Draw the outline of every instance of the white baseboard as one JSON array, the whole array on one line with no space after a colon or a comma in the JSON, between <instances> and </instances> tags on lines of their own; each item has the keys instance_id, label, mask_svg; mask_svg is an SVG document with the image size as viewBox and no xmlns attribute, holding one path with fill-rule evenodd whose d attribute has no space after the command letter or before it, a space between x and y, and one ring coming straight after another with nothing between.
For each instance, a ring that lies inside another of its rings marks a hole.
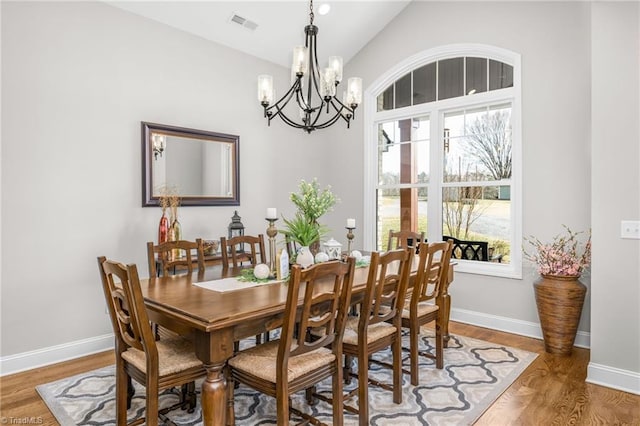
<instances>
[{"instance_id":1,"label":"white baseboard","mask_svg":"<svg viewBox=\"0 0 640 426\"><path fill-rule=\"evenodd\" d=\"M473 311L452 308L451 313L451 320L487 328L539 339L543 339L541 328L539 323L537 323L499 316ZM575 340L574 345L582 348L590 348L590 332L578 331Z\"/></svg>"},{"instance_id":2,"label":"white baseboard","mask_svg":"<svg viewBox=\"0 0 640 426\"><path fill-rule=\"evenodd\" d=\"M591 362L588 365L586 382L611 388L635 394L640 396L640 373L616 368Z\"/></svg>"},{"instance_id":3,"label":"white baseboard","mask_svg":"<svg viewBox=\"0 0 640 426\"><path fill-rule=\"evenodd\" d=\"M114 334L104 335L32 351L21 353L0 358L0 376L11 374L44 366L112 349L114 348Z\"/></svg>"}]
</instances>

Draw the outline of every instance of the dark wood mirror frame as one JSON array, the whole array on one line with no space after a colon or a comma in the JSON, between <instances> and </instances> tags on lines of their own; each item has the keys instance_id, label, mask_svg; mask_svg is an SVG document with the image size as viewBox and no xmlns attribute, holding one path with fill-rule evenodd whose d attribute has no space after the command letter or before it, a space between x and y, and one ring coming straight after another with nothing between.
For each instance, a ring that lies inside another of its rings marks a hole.
<instances>
[{"instance_id":1,"label":"dark wood mirror frame","mask_svg":"<svg viewBox=\"0 0 640 426\"><path fill-rule=\"evenodd\" d=\"M159 206L159 200L158 185L153 182L154 152L152 135L159 134L166 136L205 142L229 144L231 157L229 161L230 173L229 196L222 196L202 194L196 195L191 194L187 195L179 194L181 198L180 206L240 206L240 184L239 179L240 175L239 162L239 136L213 132L145 122L141 122L142 132L142 207ZM159 156L162 157L162 152L158 152ZM184 167L190 167L186 163ZM170 182L166 186L172 186Z\"/></svg>"}]
</instances>

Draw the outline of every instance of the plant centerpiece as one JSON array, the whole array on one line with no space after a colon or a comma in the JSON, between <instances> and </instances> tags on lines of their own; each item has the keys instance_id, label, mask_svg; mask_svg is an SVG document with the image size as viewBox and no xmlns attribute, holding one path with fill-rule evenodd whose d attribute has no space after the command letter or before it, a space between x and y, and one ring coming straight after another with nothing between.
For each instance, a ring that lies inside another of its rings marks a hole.
<instances>
[{"instance_id":1,"label":"plant centerpiece","mask_svg":"<svg viewBox=\"0 0 640 426\"><path fill-rule=\"evenodd\" d=\"M290 198L297 208L294 218L289 220L283 217L285 229L279 231L286 236L288 240L295 242L301 246L301 254L305 251L304 246L309 248L311 259L316 254L319 248L321 238L327 233L328 229L319 223L319 218L332 209L335 204L339 201L328 186L322 191L315 177L311 182L301 181L299 185L299 193L291 193Z\"/></svg>"},{"instance_id":2,"label":"plant centerpiece","mask_svg":"<svg viewBox=\"0 0 640 426\"><path fill-rule=\"evenodd\" d=\"M536 302L545 344L545 350L550 353L565 355L570 355L574 343L586 293L586 286L579 281L580 277L584 270L590 266L591 258L591 239L590 232L585 241L581 241L582 232L574 232L565 226L566 233L555 236L551 243L544 243L534 237L524 238L526 242L534 249L531 253L524 250L525 258L535 263L542 278L534 282L534 287Z\"/></svg>"}]
</instances>

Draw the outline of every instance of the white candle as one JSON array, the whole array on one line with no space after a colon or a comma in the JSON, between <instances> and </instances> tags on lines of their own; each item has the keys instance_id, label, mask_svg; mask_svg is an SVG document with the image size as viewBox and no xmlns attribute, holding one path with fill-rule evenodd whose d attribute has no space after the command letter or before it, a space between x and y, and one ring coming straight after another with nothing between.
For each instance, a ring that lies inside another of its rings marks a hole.
<instances>
[{"instance_id":1,"label":"white candle","mask_svg":"<svg viewBox=\"0 0 640 426\"><path fill-rule=\"evenodd\" d=\"M355 228L355 219L353 218L348 218L347 221L347 228Z\"/></svg>"},{"instance_id":2,"label":"white candle","mask_svg":"<svg viewBox=\"0 0 640 426\"><path fill-rule=\"evenodd\" d=\"M266 218L269 219L276 219L277 217L277 209L275 208L267 208L266 214Z\"/></svg>"}]
</instances>

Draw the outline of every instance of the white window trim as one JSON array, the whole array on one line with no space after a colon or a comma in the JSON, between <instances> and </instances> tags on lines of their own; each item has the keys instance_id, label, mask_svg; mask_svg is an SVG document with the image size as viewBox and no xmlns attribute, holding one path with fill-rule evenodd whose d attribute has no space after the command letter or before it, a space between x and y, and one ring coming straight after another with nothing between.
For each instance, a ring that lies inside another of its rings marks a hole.
<instances>
[{"instance_id":1,"label":"white window trim","mask_svg":"<svg viewBox=\"0 0 640 426\"><path fill-rule=\"evenodd\" d=\"M511 206L512 244L509 264L457 260L456 272L469 273L522 279L522 167L521 88L521 57L517 53L493 46L480 44L452 44L429 49L412 56L394 66L384 73L364 91L364 214L363 219L365 232L363 236L364 250L376 250L375 230L377 226L375 189L377 184L378 145L370 143L377 133L376 127L379 122L419 115L432 115L437 111L442 114L447 110L502 100L510 101L512 105L513 171L511 182ZM377 96L391 84L412 70L441 59L460 56L473 56L484 57L502 62L513 66L513 88L496 90L476 94L472 97L466 96L385 111L376 112ZM430 191L429 217L434 217L434 209L441 208L441 191ZM437 126L431 125L431 141L439 140ZM430 226L429 233L441 232L441 222L436 228ZM441 176L441 170L432 170L433 176ZM436 217L441 215L435 211ZM443 149L438 143L438 149Z\"/></svg>"}]
</instances>

